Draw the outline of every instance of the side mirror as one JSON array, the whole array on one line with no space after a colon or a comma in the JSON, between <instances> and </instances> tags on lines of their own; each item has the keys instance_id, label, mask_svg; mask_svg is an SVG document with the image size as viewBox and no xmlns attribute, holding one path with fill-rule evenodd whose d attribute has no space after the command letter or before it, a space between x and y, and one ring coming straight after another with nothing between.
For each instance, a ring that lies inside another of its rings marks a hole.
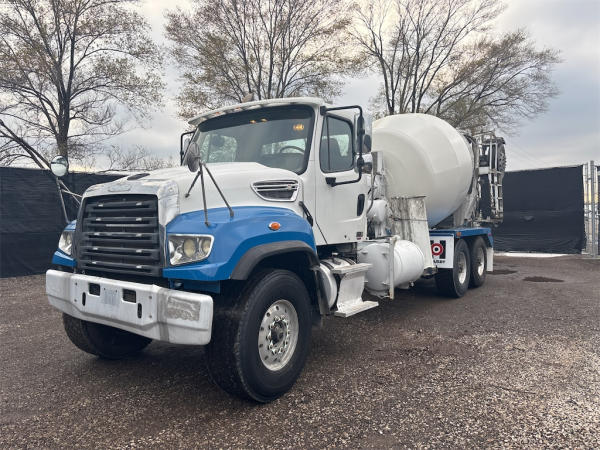
<instances>
[{"instance_id":1,"label":"side mirror","mask_svg":"<svg viewBox=\"0 0 600 450\"><path fill-rule=\"evenodd\" d=\"M360 174L364 164L363 154L364 150L363 148L364 144L365 130L364 124L365 126L364 118L361 112L357 120L357 131L358 139L359 155L357 161L357 167Z\"/></svg>"},{"instance_id":2,"label":"side mirror","mask_svg":"<svg viewBox=\"0 0 600 450\"><path fill-rule=\"evenodd\" d=\"M368 174L372 174L373 170L373 157L371 153L365 153L363 156L364 162L362 168L362 173ZM369 135L365 136L366 137Z\"/></svg>"},{"instance_id":3,"label":"side mirror","mask_svg":"<svg viewBox=\"0 0 600 450\"><path fill-rule=\"evenodd\" d=\"M58 177L62 177L68 173L69 166L68 159L62 155L58 155L51 160L50 168L53 174Z\"/></svg>"},{"instance_id":4,"label":"side mirror","mask_svg":"<svg viewBox=\"0 0 600 450\"><path fill-rule=\"evenodd\" d=\"M185 154L185 150L189 144L190 138L185 139L185 143L184 141L184 137L187 136L191 136L196 132L194 131L189 131L182 133L180 136L180 147L179 151L180 155L180 164L183 164L184 154Z\"/></svg>"},{"instance_id":5,"label":"side mirror","mask_svg":"<svg viewBox=\"0 0 600 450\"><path fill-rule=\"evenodd\" d=\"M183 163L187 165L188 169L192 172L196 172L199 169L200 151L199 145L195 142L190 142L187 146Z\"/></svg>"},{"instance_id":6,"label":"side mirror","mask_svg":"<svg viewBox=\"0 0 600 450\"><path fill-rule=\"evenodd\" d=\"M369 134L365 134L363 142L363 153L370 153L372 148L372 144L371 135Z\"/></svg>"}]
</instances>

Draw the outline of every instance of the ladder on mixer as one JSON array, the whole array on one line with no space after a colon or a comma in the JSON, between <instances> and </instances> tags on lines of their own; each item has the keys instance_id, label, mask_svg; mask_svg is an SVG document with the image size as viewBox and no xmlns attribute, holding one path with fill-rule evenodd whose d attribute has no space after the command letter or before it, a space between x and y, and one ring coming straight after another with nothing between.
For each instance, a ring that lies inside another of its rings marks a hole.
<instances>
[{"instance_id":1,"label":"ladder on mixer","mask_svg":"<svg viewBox=\"0 0 600 450\"><path fill-rule=\"evenodd\" d=\"M503 148L504 142L503 138L497 138L493 132L485 132L475 136L479 148L480 156L480 177L486 178L484 183L480 179L479 188L488 190L489 198L489 215L485 215L480 211L479 221L483 222L488 222L497 223L502 221L503 217L503 189L502 182L504 174L505 164L505 156ZM479 198L486 198L482 194Z\"/></svg>"}]
</instances>

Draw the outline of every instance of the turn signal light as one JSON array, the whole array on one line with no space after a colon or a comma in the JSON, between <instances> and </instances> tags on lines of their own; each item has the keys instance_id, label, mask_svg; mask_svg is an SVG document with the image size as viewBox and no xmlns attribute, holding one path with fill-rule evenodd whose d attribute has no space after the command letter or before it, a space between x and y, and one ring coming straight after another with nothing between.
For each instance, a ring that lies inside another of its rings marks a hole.
<instances>
[{"instance_id":1,"label":"turn signal light","mask_svg":"<svg viewBox=\"0 0 600 450\"><path fill-rule=\"evenodd\" d=\"M281 226L279 222L271 222L268 226L268 228L274 231L275 231L279 230Z\"/></svg>"}]
</instances>

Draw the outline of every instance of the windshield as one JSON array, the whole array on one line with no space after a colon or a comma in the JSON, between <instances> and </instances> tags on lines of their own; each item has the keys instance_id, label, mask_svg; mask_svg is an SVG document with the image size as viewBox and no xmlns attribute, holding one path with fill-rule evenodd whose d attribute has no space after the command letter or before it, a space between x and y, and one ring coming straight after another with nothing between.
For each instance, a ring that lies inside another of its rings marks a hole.
<instances>
[{"instance_id":1,"label":"windshield","mask_svg":"<svg viewBox=\"0 0 600 450\"><path fill-rule=\"evenodd\" d=\"M286 169L299 174L305 170L309 154L314 120L313 109L306 106L295 105L291 106L262 108L213 118L201 123L193 139L199 146L202 160L206 163L245 162L256 162L269 167Z\"/></svg>"}]
</instances>

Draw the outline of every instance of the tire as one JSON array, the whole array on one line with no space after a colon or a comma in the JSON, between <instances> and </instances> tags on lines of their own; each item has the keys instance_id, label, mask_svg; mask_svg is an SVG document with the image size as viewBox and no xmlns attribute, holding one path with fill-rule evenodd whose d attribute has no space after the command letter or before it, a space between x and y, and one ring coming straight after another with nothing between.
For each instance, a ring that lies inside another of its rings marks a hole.
<instances>
[{"instance_id":1,"label":"tire","mask_svg":"<svg viewBox=\"0 0 600 450\"><path fill-rule=\"evenodd\" d=\"M67 335L73 344L80 349L88 353L107 359L119 359L131 356L137 354L148 345L153 340L113 327L81 320L63 313L63 324Z\"/></svg>"},{"instance_id":2,"label":"tire","mask_svg":"<svg viewBox=\"0 0 600 450\"><path fill-rule=\"evenodd\" d=\"M291 388L303 369L310 345L311 327L311 308L309 295L304 284L298 276L289 271L272 269L259 272L249 280L238 295L217 300L213 321L213 334L206 351L206 356L209 374L217 385L229 393L261 403L267 403L281 396ZM273 356L273 351L282 350L284 351ZM293 332L295 322L297 333ZM269 324L273 327L269 333Z\"/></svg>"},{"instance_id":3,"label":"tire","mask_svg":"<svg viewBox=\"0 0 600 450\"><path fill-rule=\"evenodd\" d=\"M469 247L463 239L455 241L454 254L453 269L441 269L435 276L436 285L440 293L449 297L460 298L467 292L470 280L470 254Z\"/></svg>"},{"instance_id":4,"label":"tire","mask_svg":"<svg viewBox=\"0 0 600 450\"><path fill-rule=\"evenodd\" d=\"M482 237L477 237L473 242L470 251L471 270L469 286L475 288L482 286L486 280L487 264L487 249L484 241Z\"/></svg>"}]
</instances>

